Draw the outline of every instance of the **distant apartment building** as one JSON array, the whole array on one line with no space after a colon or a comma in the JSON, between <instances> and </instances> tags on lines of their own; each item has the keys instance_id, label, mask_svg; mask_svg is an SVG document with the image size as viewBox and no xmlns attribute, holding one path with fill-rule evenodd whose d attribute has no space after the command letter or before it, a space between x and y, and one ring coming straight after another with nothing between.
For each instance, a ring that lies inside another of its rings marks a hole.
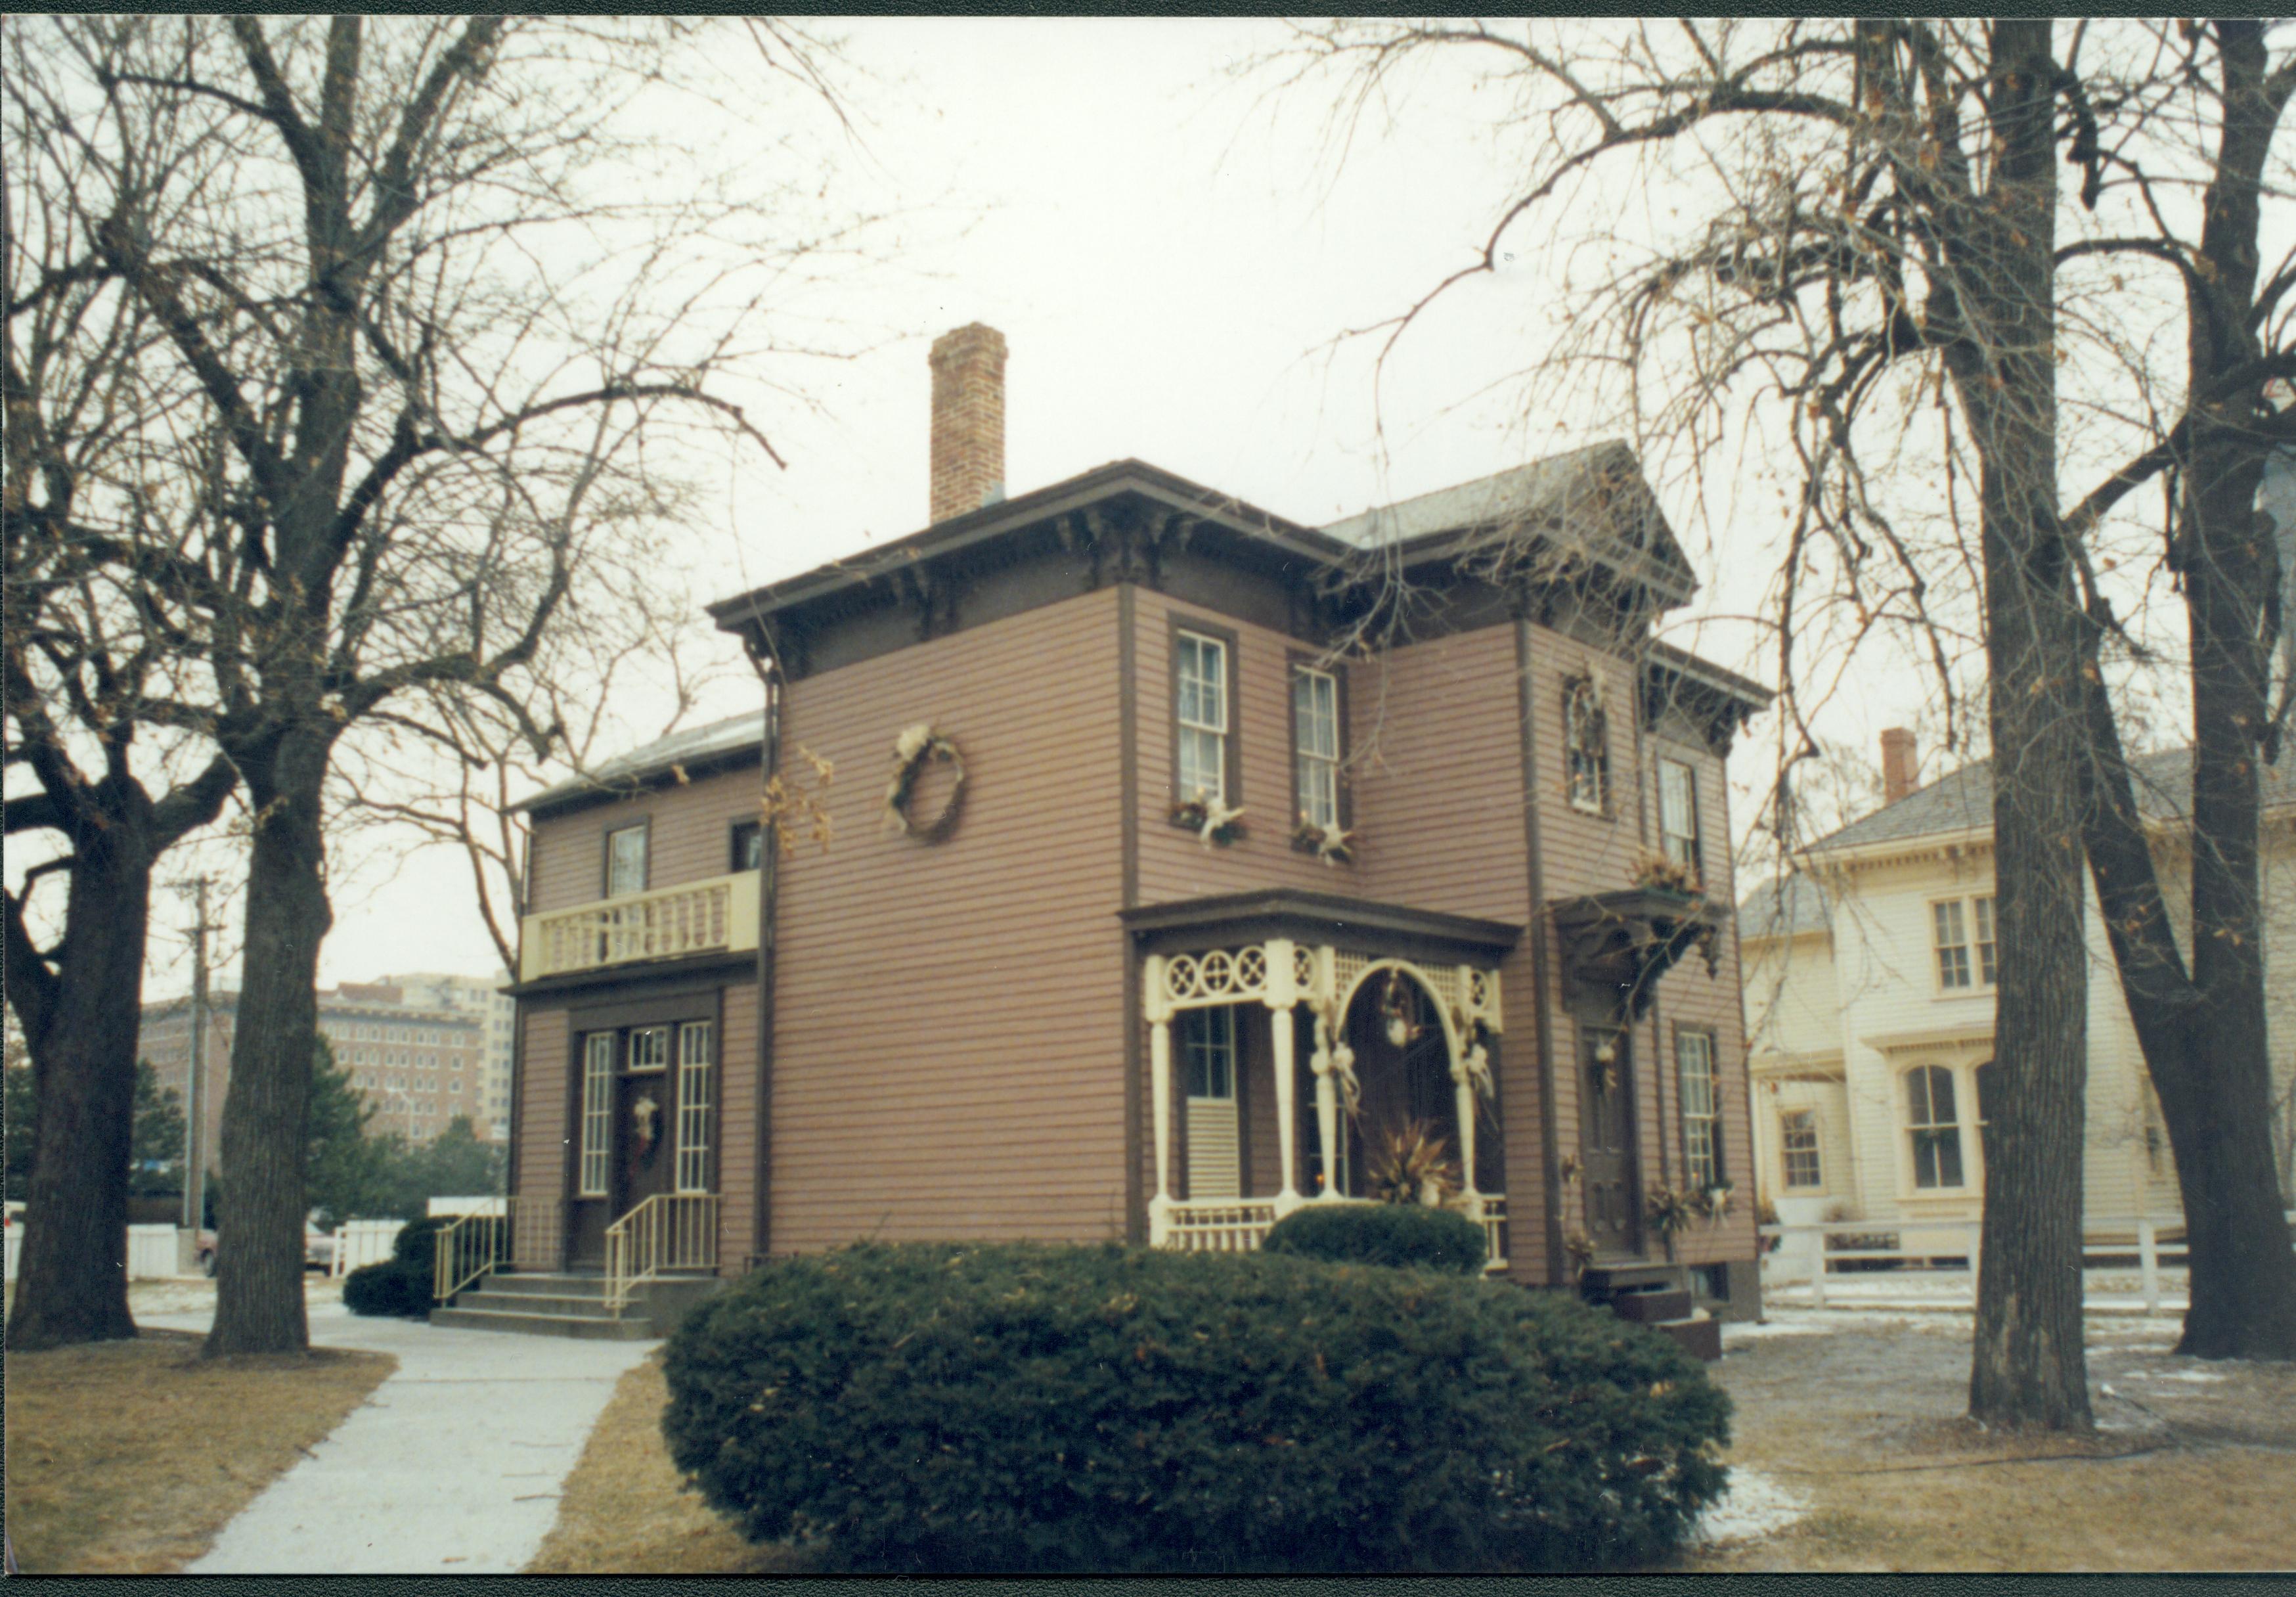
<instances>
[{"instance_id":1,"label":"distant apartment building","mask_svg":"<svg viewBox=\"0 0 2296 1597\"><path fill-rule=\"evenodd\" d=\"M516 1002L507 992L508 974L489 977L427 972L385 975L381 982L402 989L408 1002L418 1007L464 1014L480 1021L483 1044L480 1074L482 1082L481 1113L472 1115L474 1123L482 1126L481 1136L498 1141L504 1140L508 1122Z\"/></svg>"},{"instance_id":2,"label":"distant apartment building","mask_svg":"<svg viewBox=\"0 0 2296 1597\"><path fill-rule=\"evenodd\" d=\"M499 1138L503 1111L488 1107L489 1097L506 1101L506 1090L488 1078L488 1015L465 1000L448 1003L419 982L413 989L393 983L345 984L317 993L319 1026L343 1070L376 1112L367 1126L371 1133L396 1132L414 1142L427 1141L444 1131L456 1115L467 1115L480 1139ZM199 1140L206 1169L221 1170L220 1128L240 997L235 989L217 988L210 993ZM191 1051L191 1000L186 996L144 1007L138 1055L152 1063L160 1086L186 1098Z\"/></svg>"}]
</instances>

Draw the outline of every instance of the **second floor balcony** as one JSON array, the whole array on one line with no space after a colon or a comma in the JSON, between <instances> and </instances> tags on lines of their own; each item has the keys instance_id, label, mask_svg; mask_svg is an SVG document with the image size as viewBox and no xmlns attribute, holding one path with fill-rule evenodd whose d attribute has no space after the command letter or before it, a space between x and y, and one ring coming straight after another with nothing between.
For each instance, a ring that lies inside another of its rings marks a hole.
<instances>
[{"instance_id":1,"label":"second floor balcony","mask_svg":"<svg viewBox=\"0 0 2296 1597\"><path fill-rule=\"evenodd\" d=\"M522 924L520 979L524 982L643 962L756 951L758 945L758 872L750 871L702 879L531 915Z\"/></svg>"}]
</instances>

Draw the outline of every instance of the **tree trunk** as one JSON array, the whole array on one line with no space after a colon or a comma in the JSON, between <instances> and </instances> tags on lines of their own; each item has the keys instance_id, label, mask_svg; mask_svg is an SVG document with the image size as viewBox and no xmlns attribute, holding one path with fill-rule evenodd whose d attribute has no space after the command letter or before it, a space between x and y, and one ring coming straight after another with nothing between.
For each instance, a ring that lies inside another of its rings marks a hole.
<instances>
[{"instance_id":1,"label":"tree trunk","mask_svg":"<svg viewBox=\"0 0 2296 1597\"><path fill-rule=\"evenodd\" d=\"M2054 274L2054 160L2051 121L2055 78L2048 21L1993 23L1991 116L1997 146L1989 193L1964 211L1956 237L1956 285L1968 327L1963 350L1950 358L1980 456L1995 827L1997 931L2001 955L1994 1044L1999 1102L1990 1103L1970 1413L1988 1424L2081 1430L2091 1425L2083 1344L2081 1243L2087 987L2079 791L2080 622L2071 556L2056 513Z\"/></svg>"},{"instance_id":2,"label":"tree trunk","mask_svg":"<svg viewBox=\"0 0 2296 1597\"><path fill-rule=\"evenodd\" d=\"M257 819L250 860L243 971L230 1077L221 1123L222 1189L217 1213L217 1313L204 1350L208 1356L302 1351L308 1347L303 1250L308 1112L316 1037L316 976L319 949L332 919L324 887L321 798L331 739L299 729L282 737L266 759L242 761Z\"/></svg>"},{"instance_id":3,"label":"tree trunk","mask_svg":"<svg viewBox=\"0 0 2296 1597\"><path fill-rule=\"evenodd\" d=\"M152 856L135 817L116 812L111 825L86 827L75 839L65 922L71 943L42 1025L26 1027L39 1104L19 1280L5 1333L9 1351L135 1337L127 1295L127 1183L143 970L146 944Z\"/></svg>"}]
</instances>

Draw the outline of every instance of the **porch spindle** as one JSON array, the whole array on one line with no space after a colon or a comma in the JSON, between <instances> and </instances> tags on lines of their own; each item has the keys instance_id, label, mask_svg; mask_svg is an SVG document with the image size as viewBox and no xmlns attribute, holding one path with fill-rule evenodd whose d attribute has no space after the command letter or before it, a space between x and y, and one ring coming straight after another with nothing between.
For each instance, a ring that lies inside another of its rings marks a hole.
<instances>
[{"instance_id":1,"label":"porch spindle","mask_svg":"<svg viewBox=\"0 0 2296 1597\"><path fill-rule=\"evenodd\" d=\"M1165 984L1165 959L1160 955L1147 958L1144 975L1144 1008L1151 1024L1150 1041L1152 1104L1157 1188L1149 1206L1149 1241L1153 1247L1166 1245L1170 1225L1170 1086L1171 1081L1169 1008Z\"/></svg>"},{"instance_id":2,"label":"porch spindle","mask_svg":"<svg viewBox=\"0 0 2296 1597\"><path fill-rule=\"evenodd\" d=\"M1275 1208L1279 1218L1301 1202L1296 1181L1295 1058L1292 1008L1297 995L1293 943L1279 938L1266 944L1267 972L1265 1001L1270 1011L1281 1184Z\"/></svg>"},{"instance_id":3,"label":"porch spindle","mask_svg":"<svg viewBox=\"0 0 2296 1597\"><path fill-rule=\"evenodd\" d=\"M1310 1063L1315 1078L1319 1148L1324 1173L1324 1189L1319 1197L1325 1201L1338 1201L1341 1198L1335 1156L1337 1142L1337 1091L1332 1077L1332 1043L1329 1022L1320 1012L1315 1019L1315 1049Z\"/></svg>"}]
</instances>

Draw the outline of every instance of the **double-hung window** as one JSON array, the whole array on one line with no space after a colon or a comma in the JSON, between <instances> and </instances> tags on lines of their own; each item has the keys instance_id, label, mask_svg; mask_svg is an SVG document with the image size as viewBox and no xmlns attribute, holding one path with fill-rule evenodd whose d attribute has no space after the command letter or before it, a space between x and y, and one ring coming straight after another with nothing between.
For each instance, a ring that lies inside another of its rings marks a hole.
<instances>
[{"instance_id":1,"label":"double-hung window","mask_svg":"<svg viewBox=\"0 0 2296 1597\"><path fill-rule=\"evenodd\" d=\"M1304 665L1294 666L1292 680L1296 797L1300 819L1317 827L1329 828L1340 823L1339 772L1341 755L1338 681L1332 673Z\"/></svg>"},{"instance_id":2,"label":"double-hung window","mask_svg":"<svg viewBox=\"0 0 2296 1597\"><path fill-rule=\"evenodd\" d=\"M1197 1198L1235 1198L1241 1193L1236 1078L1237 1052L1234 1009L1219 1007L1183 1010L1179 1026L1186 1096L1189 1196Z\"/></svg>"},{"instance_id":3,"label":"double-hung window","mask_svg":"<svg viewBox=\"0 0 2296 1597\"><path fill-rule=\"evenodd\" d=\"M1810 1189L1824 1185L1816 1111L1807 1108L1782 1111L1780 1120L1784 1184L1788 1189Z\"/></svg>"},{"instance_id":4,"label":"double-hung window","mask_svg":"<svg viewBox=\"0 0 2296 1597\"><path fill-rule=\"evenodd\" d=\"M1678 1030L1676 1040L1686 1173L1692 1190L1704 1192L1722 1184L1725 1179L1715 1075L1715 1053L1713 1034L1701 1030Z\"/></svg>"},{"instance_id":5,"label":"double-hung window","mask_svg":"<svg viewBox=\"0 0 2296 1597\"><path fill-rule=\"evenodd\" d=\"M1567 797L1572 807L1594 814L1605 813L1607 803L1607 735L1605 720L1593 680L1583 679L1568 684L1564 698L1564 734Z\"/></svg>"},{"instance_id":6,"label":"double-hung window","mask_svg":"<svg viewBox=\"0 0 2296 1597\"><path fill-rule=\"evenodd\" d=\"M1907 1106L1906 1125L1910 1140L1915 1184L1917 1189L1956 1189L1964 1185L1954 1074L1944 1066L1922 1066L1908 1072L1905 1077Z\"/></svg>"},{"instance_id":7,"label":"double-hung window","mask_svg":"<svg viewBox=\"0 0 2296 1597\"><path fill-rule=\"evenodd\" d=\"M1995 930L1995 898L1990 894L1969 899L1948 899L1932 902L1932 933L1940 992L1967 991L1976 986L1992 987L1997 980L1997 954Z\"/></svg>"},{"instance_id":8,"label":"double-hung window","mask_svg":"<svg viewBox=\"0 0 2296 1597\"><path fill-rule=\"evenodd\" d=\"M611 898L645 891L647 873L648 827L643 822L613 829L607 834L607 865L606 896Z\"/></svg>"},{"instance_id":9,"label":"double-hung window","mask_svg":"<svg viewBox=\"0 0 2296 1597\"><path fill-rule=\"evenodd\" d=\"M1693 768L1687 762L1661 757L1658 762L1661 839L1665 858L1696 873L1701 868L1698 815Z\"/></svg>"},{"instance_id":10,"label":"double-hung window","mask_svg":"<svg viewBox=\"0 0 2296 1597\"><path fill-rule=\"evenodd\" d=\"M1226 802L1230 788L1226 758L1229 727L1228 651L1224 641L1183 630L1177 635L1177 789L1181 801L1201 799Z\"/></svg>"}]
</instances>

